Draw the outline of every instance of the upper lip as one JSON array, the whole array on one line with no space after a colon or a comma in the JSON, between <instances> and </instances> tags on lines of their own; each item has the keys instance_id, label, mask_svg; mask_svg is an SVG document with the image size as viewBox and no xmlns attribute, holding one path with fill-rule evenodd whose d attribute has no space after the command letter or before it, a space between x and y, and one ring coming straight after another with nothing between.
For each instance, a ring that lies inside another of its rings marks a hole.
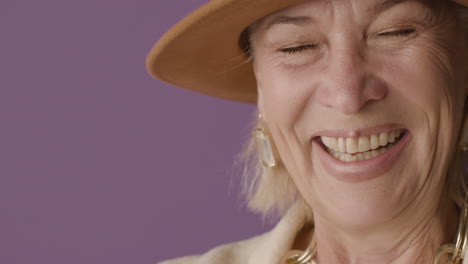
<instances>
[{"instance_id":1,"label":"upper lip","mask_svg":"<svg viewBox=\"0 0 468 264\"><path fill-rule=\"evenodd\" d=\"M405 130L407 129L401 124L385 124L359 129L355 129L351 130L347 129L324 130L314 133L311 138L314 139L321 136L341 138L355 138L377 134L387 132L400 129Z\"/></svg>"}]
</instances>

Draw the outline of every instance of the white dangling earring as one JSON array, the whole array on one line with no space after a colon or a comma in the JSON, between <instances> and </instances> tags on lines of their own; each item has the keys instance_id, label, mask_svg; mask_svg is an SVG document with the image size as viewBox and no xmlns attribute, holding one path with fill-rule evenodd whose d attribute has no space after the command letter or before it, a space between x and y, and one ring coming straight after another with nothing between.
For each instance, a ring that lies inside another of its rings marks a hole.
<instances>
[{"instance_id":1,"label":"white dangling earring","mask_svg":"<svg viewBox=\"0 0 468 264\"><path fill-rule=\"evenodd\" d=\"M259 114L259 126L255 129L254 133L255 133L256 144L258 152L260 163L265 167L269 169L273 169L279 166L279 156L277 152L276 147L273 140L269 130L264 123L262 119L261 114Z\"/></svg>"}]
</instances>

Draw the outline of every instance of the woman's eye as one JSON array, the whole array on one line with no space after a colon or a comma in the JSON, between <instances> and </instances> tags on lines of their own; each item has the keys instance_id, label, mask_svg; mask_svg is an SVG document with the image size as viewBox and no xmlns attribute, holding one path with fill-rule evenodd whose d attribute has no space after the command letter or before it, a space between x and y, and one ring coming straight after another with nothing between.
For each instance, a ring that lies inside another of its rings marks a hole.
<instances>
[{"instance_id":1,"label":"woman's eye","mask_svg":"<svg viewBox=\"0 0 468 264\"><path fill-rule=\"evenodd\" d=\"M319 45L313 44L303 44L305 45L294 46L296 47L281 48L277 50L279 51L288 54L293 54L301 52L307 50L316 48Z\"/></svg>"},{"instance_id":2,"label":"woman's eye","mask_svg":"<svg viewBox=\"0 0 468 264\"><path fill-rule=\"evenodd\" d=\"M413 28L404 28L404 29L388 31L377 33L376 36L383 37L393 37L404 36L408 36L415 33L417 29ZM288 54L293 54L308 50L317 48L318 44L304 44L298 46L283 48L278 49L280 52Z\"/></svg>"},{"instance_id":3,"label":"woman's eye","mask_svg":"<svg viewBox=\"0 0 468 264\"><path fill-rule=\"evenodd\" d=\"M375 35L382 37L407 36L412 34L416 32L416 29L414 28L404 28L404 29L389 31L378 33Z\"/></svg>"}]
</instances>

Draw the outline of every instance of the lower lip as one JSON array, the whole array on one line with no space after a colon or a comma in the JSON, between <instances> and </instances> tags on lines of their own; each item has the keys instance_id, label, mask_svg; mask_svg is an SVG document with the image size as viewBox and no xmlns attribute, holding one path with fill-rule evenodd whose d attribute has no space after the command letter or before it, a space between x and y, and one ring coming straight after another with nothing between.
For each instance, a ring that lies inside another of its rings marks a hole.
<instances>
[{"instance_id":1,"label":"lower lip","mask_svg":"<svg viewBox=\"0 0 468 264\"><path fill-rule=\"evenodd\" d=\"M313 147L312 149L316 151L325 171L339 180L347 182L356 182L367 181L379 177L391 169L399 159L401 153L410 140L412 135L408 132L406 132L399 142L385 152L373 158L367 160L350 162L344 162L337 159L330 155L319 142L319 139L313 140Z\"/></svg>"}]
</instances>

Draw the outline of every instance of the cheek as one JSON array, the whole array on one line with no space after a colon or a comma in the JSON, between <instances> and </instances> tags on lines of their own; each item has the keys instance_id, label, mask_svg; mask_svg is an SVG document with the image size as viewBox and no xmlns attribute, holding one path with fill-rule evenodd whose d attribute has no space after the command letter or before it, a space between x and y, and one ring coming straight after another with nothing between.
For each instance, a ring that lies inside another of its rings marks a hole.
<instances>
[{"instance_id":1,"label":"cheek","mask_svg":"<svg viewBox=\"0 0 468 264\"><path fill-rule=\"evenodd\" d=\"M281 126L292 126L297 116L306 103L306 97L303 93L304 89L300 89L297 77L293 79L294 75L286 74L278 67L273 67L267 62L263 62L264 66L257 71L257 82L262 108L263 115L268 123L274 123L281 124Z\"/></svg>"},{"instance_id":2,"label":"cheek","mask_svg":"<svg viewBox=\"0 0 468 264\"><path fill-rule=\"evenodd\" d=\"M282 56L266 53L259 53L259 58L256 62L256 76L258 85L259 93L262 99L262 103L265 114L270 115L268 118L273 122L277 122L284 126L292 127L299 117L303 114L304 110L314 97L315 91L319 84L319 78L315 77L320 70L316 65L306 65L296 66L288 65L287 61Z\"/></svg>"},{"instance_id":3,"label":"cheek","mask_svg":"<svg viewBox=\"0 0 468 264\"><path fill-rule=\"evenodd\" d=\"M295 125L303 112L303 108L307 105L307 97L304 93L305 89L301 89L304 85L295 74L287 74L278 67L274 67L273 63L265 61L257 61L257 63L261 63L262 67L257 67L256 70L257 83L262 107L262 115L266 122L272 134L282 161L289 172L297 186L301 186L305 184L299 175L304 175L304 171L309 171L310 149L307 138L301 137L297 132Z\"/></svg>"},{"instance_id":4,"label":"cheek","mask_svg":"<svg viewBox=\"0 0 468 264\"><path fill-rule=\"evenodd\" d=\"M390 55L381 56L378 60L382 62L379 66L382 70L385 80L391 84L393 93L402 98L401 104L410 104L417 110L419 110L431 116L438 115L443 111L451 113L459 107L460 98L463 94L463 90L461 82L461 74L458 56L450 47L446 47L439 45L436 41L422 38L418 42Z\"/></svg>"},{"instance_id":5,"label":"cheek","mask_svg":"<svg viewBox=\"0 0 468 264\"><path fill-rule=\"evenodd\" d=\"M381 60L386 62L381 66L385 69L384 74L387 81L392 87L392 96L399 100L394 100L398 109L401 109L401 113L410 125L414 134L415 152L420 154L414 155L415 163L420 165L418 171L425 175L445 175L443 172L447 166L457 135L457 127L464 103L463 74L461 70L464 69L459 57L451 48L439 45L434 41L425 40L410 46L394 54ZM426 164L431 164L429 169ZM419 180L427 180L425 177Z\"/></svg>"}]
</instances>

